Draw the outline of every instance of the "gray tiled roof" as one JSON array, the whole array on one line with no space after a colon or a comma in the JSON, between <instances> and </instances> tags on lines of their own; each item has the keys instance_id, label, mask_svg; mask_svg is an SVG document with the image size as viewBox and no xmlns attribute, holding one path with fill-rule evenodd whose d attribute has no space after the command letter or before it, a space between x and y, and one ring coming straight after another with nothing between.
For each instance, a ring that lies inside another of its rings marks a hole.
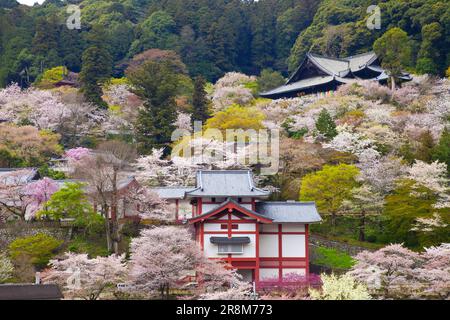
<instances>
[{"instance_id":1,"label":"gray tiled roof","mask_svg":"<svg viewBox=\"0 0 450 320\"><path fill-rule=\"evenodd\" d=\"M152 188L151 190L155 192L159 195L160 198L165 199L184 199L186 192L191 191L196 188L194 187L185 187L181 186L183 187L162 187Z\"/></svg>"},{"instance_id":2,"label":"gray tiled roof","mask_svg":"<svg viewBox=\"0 0 450 320\"><path fill-rule=\"evenodd\" d=\"M334 76L316 76L318 77L314 77L305 79L279 87L269 91L265 92L260 95L272 95L282 93L286 93L298 91L300 89L304 89L323 84L328 83L334 80Z\"/></svg>"},{"instance_id":3,"label":"gray tiled roof","mask_svg":"<svg viewBox=\"0 0 450 320\"><path fill-rule=\"evenodd\" d=\"M284 85L266 92L260 93L261 97L279 97L284 94L290 94L322 85L335 81L338 84L343 83L347 83L358 78L355 73L366 68L374 72L381 73L377 76L371 78L371 80L380 81L387 79L385 72L377 63L377 55L373 52L369 52L344 58L337 58L327 57L312 53L308 53L304 61ZM317 74L325 74L322 76L318 75L312 76L302 76L302 69L309 63L313 64L318 69L322 71ZM406 73L399 77L401 80L411 80L410 75Z\"/></svg>"},{"instance_id":4,"label":"gray tiled roof","mask_svg":"<svg viewBox=\"0 0 450 320\"><path fill-rule=\"evenodd\" d=\"M322 220L317 210L316 206L314 202L256 202L256 211L260 214L268 218L273 219L273 223L312 223L319 222Z\"/></svg>"},{"instance_id":5,"label":"gray tiled roof","mask_svg":"<svg viewBox=\"0 0 450 320\"><path fill-rule=\"evenodd\" d=\"M271 193L258 188L254 186L252 174L250 170L228 170L224 171L218 170L216 171L199 171L197 174L197 183L195 189L186 193L186 197L263 197L267 197Z\"/></svg>"},{"instance_id":6,"label":"gray tiled roof","mask_svg":"<svg viewBox=\"0 0 450 320\"><path fill-rule=\"evenodd\" d=\"M6 168L0 168L0 184L7 185L22 185L26 184L30 182L36 178L38 174L38 170L35 168L16 168L12 169Z\"/></svg>"}]
</instances>

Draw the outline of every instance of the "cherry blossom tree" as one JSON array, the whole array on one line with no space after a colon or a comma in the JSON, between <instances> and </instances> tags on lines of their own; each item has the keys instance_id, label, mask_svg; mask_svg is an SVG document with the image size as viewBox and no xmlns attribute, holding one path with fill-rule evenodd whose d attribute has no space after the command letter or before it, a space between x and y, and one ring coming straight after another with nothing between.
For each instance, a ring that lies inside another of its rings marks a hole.
<instances>
[{"instance_id":1,"label":"cherry blossom tree","mask_svg":"<svg viewBox=\"0 0 450 320\"><path fill-rule=\"evenodd\" d=\"M446 299L450 298L450 248L448 244L442 244L442 246L425 249L425 253L417 253L403 247L402 245L394 244L373 252L366 251L359 253L356 257L357 263L352 269L349 274L359 281L366 284L371 294L376 297L384 299L418 299L423 298Z\"/></svg>"},{"instance_id":2,"label":"cherry blossom tree","mask_svg":"<svg viewBox=\"0 0 450 320\"><path fill-rule=\"evenodd\" d=\"M78 161L85 157L90 155L91 154L91 150L87 148L79 147L71 149L70 149L65 152L64 157L70 160L77 161Z\"/></svg>"},{"instance_id":3,"label":"cherry blossom tree","mask_svg":"<svg viewBox=\"0 0 450 320\"><path fill-rule=\"evenodd\" d=\"M0 284L4 283L9 279L11 278L14 270L14 267L12 263L8 257L5 252L0 252Z\"/></svg>"},{"instance_id":4,"label":"cherry blossom tree","mask_svg":"<svg viewBox=\"0 0 450 320\"><path fill-rule=\"evenodd\" d=\"M437 208L445 208L450 207L450 197L449 180L447 176L447 167L445 163L441 163L437 161L430 164L424 162L417 159L414 164L408 169L409 178L415 181L417 185L423 186L431 190L437 194L439 198L438 202L436 205Z\"/></svg>"},{"instance_id":5,"label":"cherry blossom tree","mask_svg":"<svg viewBox=\"0 0 450 320\"><path fill-rule=\"evenodd\" d=\"M42 283L55 283L60 285L64 289L65 297L74 298L79 298L89 300L96 300L108 291L115 290L116 285L120 283L126 279L127 271L127 266L125 262L125 256L112 255L107 257L97 257L90 260L87 254L82 254L66 253L64 260L51 260L49 269L45 270L41 275Z\"/></svg>"},{"instance_id":6,"label":"cherry blossom tree","mask_svg":"<svg viewBox=\"0 0 450 320\"><path fill-rule=\"evenodd\" d=\"M53 180L49 178L42 178L44 179L26 185L23 191L27 198L28 203L27 210L25 217L28 220L35 218L36 214L42 209L45 204L50 198L52 194L58 191L59 187L57 183Z\"/></svg>"},{"instance_id":7,"label":"cherry blossom tree","mask_svg":"<svg viewBox=\"0 0 450 320\"><path fill-rule=\"evenodd\" d=\"M351 275L345 274L340 276L332 274L330 275L322 274L321 277L322 285L320 289L310 289L309 292L311 299L316 300L370 300L372 299L368 291L367 287L363 284L357 282Z\"/></svg>"},{"instance_id":8,"label":"cherry blossom tree","mask_svg":"<svg viewBox=\"0 0 450 320\"><path fill-rule=\"evenodd\" d=\"M372 187L378 192L382 194L387 194L395 188L395 181L403 176L407 172L407 167L403 165L401 159L391 156L379 157L361 157L360 161L357 165L360 170L360 174L359 179L364 182L368 183Z\"/></svg>"},{"instance_id":9,"label":"cherry blossom tree","mask_svg":"<svg viewBox=\"0 0 450 320\"><path fill-rule=\"evenodd\" d=\"M170 289L176 287L177 283L186 271L195 270L195 268L203 258L202 253L195 241L191 240L191 236L186 228L174 227L155 227L151 229L146 229L142 231L140 237L132 239L130 250L131 254L130 259L130 282L133 286L135 290L151 295L158 291L161 298L168 298L170 293Z\"/></svg>"},{"instance_id":10,"label":"cherry blossom tree","mask_svg":"<svg viewBox=\"0 0 450 320\"><path fill-rule=\"evenodd\" d=\"M147 220L154 220L166 222L172 222L174 218L172 211L169 206L166 200L160 198L158 194L149 188L145 186L140 186L130 189L128 192L127 201L131 202L134 206L139 214L140 218Z\"/></svg>"},{"instance_id":11,"label":"cherry blossom tree","mask_svg":"<svg viewBox=\"0 0 450 320\"><path fill-rule=\"evenodd\" d=\"M359 187L355 188L351 191L352 194L350 199L345 199L342 204L342 210L347 214L354 215L358 217L359 221L358 231L359 235L359 241L365 241L365 233L366 221L369 216L373 216L380 215L383 207L384 201L384 196L374 191L370 186L365 184Z\"/></svg>"}]
</instances>

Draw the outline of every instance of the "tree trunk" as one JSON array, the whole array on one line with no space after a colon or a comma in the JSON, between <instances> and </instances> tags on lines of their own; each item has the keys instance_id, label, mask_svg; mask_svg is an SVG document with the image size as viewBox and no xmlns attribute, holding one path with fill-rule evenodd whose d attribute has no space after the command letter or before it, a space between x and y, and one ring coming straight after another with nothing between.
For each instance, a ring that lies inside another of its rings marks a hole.
<instances>
[{"instance_id":1,"label":"tree trunk","mask_svg":"<svg viewBox=\"0 0 450 320\"><path fill-rule=\"evenodd\" d=\"M104 204L102 206L103 215L105 218L105 229L106 237L108 252L112 252L113 247L112 246L111 232L110 221L108 211L108 206Z\"/></svg>"},{"instance_id":2,"label":"tree trunk","mask_svg":"<svg viewBox=\"0 0 450 320\"><path fill-rule=\"evenodd\" d=\"M112 185L113 190L112 194L111 209L112 233L112 237L114 249L114 254L119 254L119 244L121 240L119 227L118 214L118 197L117 182L117 178L118 170L114 170Z\"/></svg>"},{"instance_id":3,"label":"tree trunk","mask_svg":"<svg viewBox=\"0 0 450 320\"><path fill-rule=\"evenodd\" d=\"M394 76L391 76L391 90L394 91L395 91L396 87L395 78Z\"/></svg>"},{"instance_id":4,"label":"tree trunk","mask_svg":"<svg viewBox=\"0 0 450 320\"><path fill-rule=\"evenodd\" d=\"M331 213L331 225L333 233L335 231L336 223L336 213L332 212L334 213Z\"/></svg>"},{"instance_id":5,"label":"tree trunk","mask_svg":"<svg viewBox=\"0 0 450 320\"><path fill-rule=\"evenodd\" d=\"M366 216L364 210L361 214L360 218L359 233L359 241L365 241L365 220Z\"/></svg>"}]
</instances>

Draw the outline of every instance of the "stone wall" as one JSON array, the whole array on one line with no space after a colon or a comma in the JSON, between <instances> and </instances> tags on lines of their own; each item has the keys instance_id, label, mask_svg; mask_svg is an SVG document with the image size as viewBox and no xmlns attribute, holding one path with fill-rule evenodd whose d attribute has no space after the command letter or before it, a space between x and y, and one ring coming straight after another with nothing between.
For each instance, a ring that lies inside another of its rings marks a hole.
<instances>
[{"instance_id":1,"label":"stone wall","mask_svg":"<svg viewBox=\"0 0 450 320\"><path fill-rule=\"evenodd\" d=\"M0 226L0 250L5 250L9 245L13 241L18 238L36 235L39 233L43 233L53 237L57 239L66 241L70 239L71 235L71 228L66 227L62 227L59 223L47 222L24 222L18 221L13 223Z\"/></svg>"},{"instance_id":2,"label":"stone wall","mask_svg":"<svg viewBox=\"0 0 450 320\"><path fill-rule=\"evenodd\" d=\"M354 245L339 241L331 240L321 237L317 235L310 235L309 241L309 245L311 249L318 247L323 247L336 249L340 251L344 252L351 256L354 256L363 251L374 251L376 250ZM311 252L315 252L312 249Z\"/></svg>"}]
</instances>

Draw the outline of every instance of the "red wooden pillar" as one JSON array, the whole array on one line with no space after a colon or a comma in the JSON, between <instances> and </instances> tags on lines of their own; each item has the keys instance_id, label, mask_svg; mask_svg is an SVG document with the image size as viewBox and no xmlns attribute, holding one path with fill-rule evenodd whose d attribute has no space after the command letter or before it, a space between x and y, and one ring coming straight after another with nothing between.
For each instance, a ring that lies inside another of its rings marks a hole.
<instances>
[{"instance_id":1,"label":"red wooden pillar","mask_svg":"<svg viewBox=\"0 0 450 320\"><path fill-rule=\"evenodd\" d=\"M280 223L278 226L278 242L279 260L279 282L281 283L283 279L282 266L283 253L282 250L282 226Z\"/></svg>"},{"instance_id":2,"label":"red wooden pillar","mask_svg":"<svg viewBox=\"0 0 450 320\"><path fill-rule=\"evenodd\" d=\"M257 290L259 289L259 285L260 277L259 273L260 271L260 265L259 246L259 225L258 220L255 224L255 241L256 249L255 247L256 264L254 272L254 276L255 286Z\"/></svg>"},{"instance_id":3,"label":"red wooden pillar","mask_svg":"<svg viewBox=\"0 0 450 320\"><path fill-rule=\"evenodd\" d=\"M309 277L309 225L307 224L305 224L305 254L306 268L305 273L306 277Z\"/></svg>"}]
</instances>

